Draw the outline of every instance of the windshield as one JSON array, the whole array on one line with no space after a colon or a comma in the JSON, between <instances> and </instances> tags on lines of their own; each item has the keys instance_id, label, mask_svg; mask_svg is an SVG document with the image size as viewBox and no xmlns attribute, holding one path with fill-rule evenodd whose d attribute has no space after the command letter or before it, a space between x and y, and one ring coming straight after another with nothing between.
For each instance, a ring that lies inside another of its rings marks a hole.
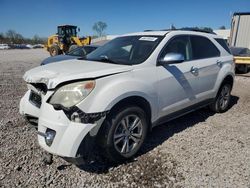
<instances>
[{"instance_id":1,"label":"windshield","mask_svg":"<svg viewBox=\"0 0 250 188\"><path fill-rule=\"evenodd\" d=\"M91 53L86 57L87 60L98 61L109 63L120 64L130 65L139 64L145 61L150 55L162 39L164 37L160 36L127 36L123 37L120 37L112 40L103 46L100 47Z\"/></svg>"}]
</instances>

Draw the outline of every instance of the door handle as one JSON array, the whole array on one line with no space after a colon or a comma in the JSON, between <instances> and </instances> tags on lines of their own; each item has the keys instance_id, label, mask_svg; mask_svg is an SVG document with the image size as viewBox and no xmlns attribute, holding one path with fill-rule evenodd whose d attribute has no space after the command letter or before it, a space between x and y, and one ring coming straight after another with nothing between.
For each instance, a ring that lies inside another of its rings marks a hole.
<instances>
[{"instance_id":1,"label":"door handle","mask_svg":"<svg viewBox=\"0 0 250 188\"><path fill-rule=\"evenodd\" d=\"M218 60L216 62L217 66L221 67L222 65L222 61Z\"/></svg>"},{"instance_id":2,"label":"door handle","mask_svg":"<svg viewBox=\"0 0 250 188\"><path fill-rule=\"evenodd\" d=\"M195 67L191 67L191 70L190 71L193 75L198 76L199 70L199 69Z\"/></svg>"}]
</instances>

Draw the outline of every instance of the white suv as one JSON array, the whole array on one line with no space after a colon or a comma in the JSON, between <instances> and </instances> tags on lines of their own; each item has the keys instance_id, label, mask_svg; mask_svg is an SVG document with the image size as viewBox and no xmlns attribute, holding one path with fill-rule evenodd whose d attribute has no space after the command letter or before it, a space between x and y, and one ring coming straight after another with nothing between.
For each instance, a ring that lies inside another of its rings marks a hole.
<instances>
[{"instance_id":1,"label":"white suv","mask_svg":"<svg viewBox=\"0 0 250 188\"><path fill-rule=\"evenodd\" d=\"M51 64L32 69L25 73L24 77L29 89L20 102L20 113L26 117L31 124L38 124L38 139L40 146L48 152L65 158L69 160L87 158L93 151L94 146L99 146L103 151L104 156L113 161L122 161L135 156L145 140L147 133L155 126L202 107L209 106L215 112L223 112L228 109L230 101L230 95L234 79L234 67L233 58L227 46L222 38L214 34L194 31L174 30L172 31L151 31L129 34L116 38L88 55L86 59L70 60L57 64Z\"/></svg>"}]
</instances>

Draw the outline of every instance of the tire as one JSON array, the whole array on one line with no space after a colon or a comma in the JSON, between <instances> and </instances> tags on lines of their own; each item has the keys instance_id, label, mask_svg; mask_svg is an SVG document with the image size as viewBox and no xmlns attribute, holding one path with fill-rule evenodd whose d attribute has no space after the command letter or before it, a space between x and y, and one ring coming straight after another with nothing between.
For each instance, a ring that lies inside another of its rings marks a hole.
<instances>
[{"instance_id":1,"label":"tire","mask_svg":"<svg viewBox=\"0 0 250 188\"><path fill-rule=\"evenodd\" d=\"M49 51L51 56L55 56L61 54L61 51L59 47L55 45L54 45L50 47Z\"/></svg>"},{"instance_id":2,"label":"tire","mask_svg":"<svg viewBox=\"0 0 250 188\"><path fill-rule=\"evenodd\" d=\"M99 142L99 146L103 149L104 153L103 157L107 158L111 162L117 163L128 160L134 157L137 153L141 147L145 140L147 134L148 128L148 123L145 112L140 108L136 106L128 106L121 109L112 111L111 112L106 119L99 132L98 136ZM133 122L135 126L133 128ZM124 128L127 126L127 129Z\"/></svg>"},{"instance_id":3,"label":"tire","mask_svg":"<svg viewBox=\"0 0 250 188\"><path fill-rule=\"evenodd\" d=\"M69 52L79 47L77 46L79 45L71 45L68 51Z\"/></svg>"},{"instance_id":4,"label":"tire","mask_svg":"<svg viewBox=\"0 0 250 188\"><path fill-rule=\"evenodd\" d=\"M240 73L244 74L248 73L248 65L236 65L236 69L238 73Z\"/></svg>"},{"instance_id":5,"label":"tire","mask_svg":"<svg viewBox=\"0 0 250 188\"><path fill-rule=\"evenodd\" d=\"M218 113L222 113L228 110L231 99L231 96L232 84L226 82L222 84L215 99L214 98L214 102L209 106L212 111Z\"/></svg>"}]
</instances>

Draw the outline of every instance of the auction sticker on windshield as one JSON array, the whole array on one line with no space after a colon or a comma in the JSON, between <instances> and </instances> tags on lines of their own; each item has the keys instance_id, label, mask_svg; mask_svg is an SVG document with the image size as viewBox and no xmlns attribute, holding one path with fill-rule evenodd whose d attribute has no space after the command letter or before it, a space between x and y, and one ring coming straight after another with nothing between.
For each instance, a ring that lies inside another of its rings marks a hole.
<instances>
[{"instance_id":1,"label":"auction sticker on windshield","mask_svg":"<svg viewBox=\"0 0 250 188\"><path fill-rule=\"evenodd\" d=\"M155 37L142 37L138 40L149 41L155 41L159 38Z\"/></svg>"}]
</instances>

